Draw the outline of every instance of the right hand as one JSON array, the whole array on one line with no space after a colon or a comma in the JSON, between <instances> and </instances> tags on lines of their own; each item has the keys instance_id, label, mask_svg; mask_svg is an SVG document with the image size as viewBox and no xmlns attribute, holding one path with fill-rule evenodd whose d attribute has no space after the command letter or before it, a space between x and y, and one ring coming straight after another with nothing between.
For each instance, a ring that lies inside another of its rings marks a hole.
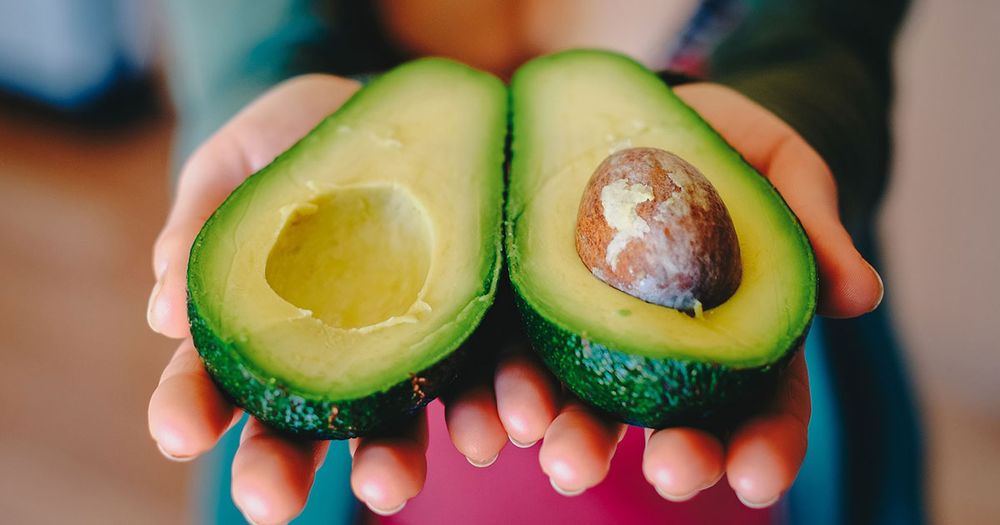
<instances>
[{"instance_id":1,"label":"right hand","mask_svg":"<svg viewBox=\"0 0 1000 525\"><path fill-rule=\"evenodd\" d=\"M191 341L186 310L186 276L188 256L193 241L205 221L234 188L248 176L264 167L343 103L360 87L356 82L327 75L308 75L284 82L254 101L199 147L183 167L173 207L154 248L153 267L157 281L149 301L148 322L154 331L183 341L165 369L152 396L148 412L149 431L164 455L175 460L190 460L210 450L243 413L218 390L205 369ZM234 502L254 523L285 523L302 511L316 472L326 454L329 442L295 439L281 434L250 418L233 461L232 492ZM351 484L355 495L375 511L386 514L395 512L422 489L426 473L427 421L423 411L411 421L381 436L351 440L352 463ZM455 447L473 463L488 464L506 443L508 434L497 413L494 391L488 380L465 387L445 400L449 432ZM542 408L546 421L519 420L522 428L514 434L524 440L538 439L555 413L555 407ZM516 387L530 377L510 382L524 397L534 386ZM476 352L490 352L496 349L482 348Z\"/></svg>"}]
</instances>

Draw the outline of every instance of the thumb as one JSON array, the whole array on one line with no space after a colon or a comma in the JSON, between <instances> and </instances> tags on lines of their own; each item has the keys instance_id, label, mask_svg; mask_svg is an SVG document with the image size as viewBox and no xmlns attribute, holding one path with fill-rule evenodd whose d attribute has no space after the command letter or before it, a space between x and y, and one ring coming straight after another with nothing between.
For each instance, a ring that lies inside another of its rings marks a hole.
<instances>
[{"instance_id":1,"label":"thumb","mask_svg":"<svg viewBox=\"0 0 1000 525\"><path fill-rule=\"evenodd\" d=\"M837 188L831 172L818 153L787 124L766 109L733 90L712 84L691 84L677 88L676 92L705 119L756 168L767 176L800 220L815 251L820 279L819 314L836 318L854 317L874 310L881 301L883 294L882 281L878 274L862 257L840 221L837 203Z\"/></svg>"},{"instance_id":2,"label":"thumb","mask_svg":"<svg viewBox=\"0 0 1000 525\"><path fill-rule=\"evenodd\" d=\"M149 302L146 319L153 330L172 338L183 338L189 334L186 306L186 274L189 251L196 236L213 211L237 185L253 172L258 171L312 128L322 119L335 110L360 87L356 82L328 75L305 75L284 82L258 98L233 118L195 152L182 169L176 199L167 222L154 247L153 263L157 281Z\"/></svg>"},{"instance_id":3,"label":"thumb","mask_svg":"<svg viewBox=\"0 0 1000 525\"><path fill-rule=\"evenodd\" d=\"M878 273L858 252L849 234L841 223L837 206L837 189L833 178L824 160L802 139L796 135L780 144L767 168L767 175L800 220L814 249L820 278L819 313L827 317L846 318L859 316L877 308L883 297L883 283Z\"/></svg>"}]
</instances>

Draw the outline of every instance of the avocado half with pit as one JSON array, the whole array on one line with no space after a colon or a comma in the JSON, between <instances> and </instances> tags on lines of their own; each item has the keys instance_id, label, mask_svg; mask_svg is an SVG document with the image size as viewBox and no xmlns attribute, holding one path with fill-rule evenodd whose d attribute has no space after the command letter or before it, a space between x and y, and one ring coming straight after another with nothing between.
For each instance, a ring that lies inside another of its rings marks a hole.
<instances>
[{"instance_id":1,"label":"avocado half with pit","mask_svg":"<svg viewBox=\"0 0 1000 525\"><path fill-rule=\"evenodd\" d=\"M455 376L462 353L459 345L473 332L493 300L500 264L504 148L507 123L507 90L497 78L450 61L425 58L399 67L374 80L290 149L238 187L212 215L193 244L188 270L189 312L194 342L211 376L235 403L272 427L314 438L346 438L364 434L412 413L438 395Z\"/></svg>"},{"instance_id":2,"label":"avocado half with pit","mask_svg":"<svg viewBox=\"0 0 1000 525\"><path fill-rule=\"evenodd\" d=\"M727 418L745 404L759 400L800 345L813 317L817 299L817 275L812 251L802 227L776 190L653 73L631 60L615 54L596 51L572 51L536 59L518 69L512 81L513 144L507 204L506 242L510 277L534 347L548 367L582 400L627 422L648 427L700 424ZM738 287L723 302L698 314L647 302L606 284L582 262L575 243L578 209L589 180L603 160L625 148L664 150L694 166L708 179L727 209L736 233L742 274Z\"/></svg>"}]
</instances>

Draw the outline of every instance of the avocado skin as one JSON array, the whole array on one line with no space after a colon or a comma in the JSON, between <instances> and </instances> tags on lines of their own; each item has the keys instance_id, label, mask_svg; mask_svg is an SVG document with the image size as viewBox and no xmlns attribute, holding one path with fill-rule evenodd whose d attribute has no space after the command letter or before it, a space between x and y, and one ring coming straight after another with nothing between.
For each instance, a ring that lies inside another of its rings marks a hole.
<instances>
[{"instance_id":1,"label":"avocado skin","mask_svg":"<svg viewBox=\"0 0 1000 525\"><path fill-rule=\"evenodd\" d=\"M229 400L269 426L288 434L307 439L345 439L371 434L411 416L441 394L455 379L467 359L469 344L464 344L433 365L386 389L360 398L341 400L326 400L314 395L298 392L263 373L245 358L234 343L221 340L213 333L193 302L188 300L188 311L193 341L212 379Z\"/></svg>"},{"instance_id":2,"label":"avocado skin","mask_svg":"<svg viewBox=\"0 0 1000 525\"><path fill-rule=\"evenodd\" d=\"M520 293L516 293L516 302L535 350L549 369L580 399L614 418L629 424L652 428L691 426L722 432L761 404L772 392L781 373L799 350L808 330L778 360L759 367L737 368L708 362L676 359L655 359L623 352L565 330L545 318L527 303Z\"/></svg>"},{"instance_id":3,"label":"avocado skin","mask_svg":"<svg viewBox=\"0 0 1000 525\"><path fill-rule=\"evenodd\" d=\"M237 343L218 336L211 328L211 323L200 313L191 293L192 287L199 287L196 266L189 263L187 278L188 291L187 310L193 342L212 380L227 399L270 427L289 435L306 439L346 439L380 433L409 418L436 398L455 388L458 378L478 363L472 350L483 345L481 322L485 323L497 290L500 272L503 267L502 248L503 200L496 204L495 221L498 226L484 241L483 247L491 256L483 280L483 293L478 300L484 300L484 310L466 320L468 326L455 340L445 356L433 364L386 388L357 398L332 400L313 393L304 392L262 371L247 359ZM266 171L273 170L292 157L296 149L308 139L308 135L279 155L266 167L245 179L240 185L251 184ZM453 62L442 58L421 58L400 66L364 84L371 86L386 81L397 71L420 63ZM198 249L225 202L207 220L192 245L190 261L195 261ZM334 115L360 103L360 91L344 103ZM507 122L501 122L502 138L507 142ZM503 157L496 159L498 167L507 159L506 148ZM227 203L236 194L235 190L226 198ZM505 191L501 183L500 196Z\"/></svg>"}]
</instances>

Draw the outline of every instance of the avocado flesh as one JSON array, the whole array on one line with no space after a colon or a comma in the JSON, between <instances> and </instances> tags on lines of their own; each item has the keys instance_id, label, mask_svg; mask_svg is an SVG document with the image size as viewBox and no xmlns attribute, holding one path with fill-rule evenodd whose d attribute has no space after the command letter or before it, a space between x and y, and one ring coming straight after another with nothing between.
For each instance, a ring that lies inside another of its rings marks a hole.
<instances>
[{"instance_id":1,"label":"avocado flesh","mask_svg":"<svg viewBox=\"0 0 1000 525\"><path fill-rule=\"evenodd\" d=\"M471 334L493 300L499 266L503 151L506 126L506 91L496 78L444 59L424 59L399 67L371 83L284 154L238 187L206 223L193 246L188 272L189 310L195 342L213 377L236 402L272 426L313 437L343 438L365 433L428 403L454 377L459 344Z\"/></svg>"},{"instance_id":2,"label":"avocado flesh","mask_svg":"<svg viewBox=\"0 0 1000 525\"><path fill-rule=\"evenodd\" d=\"M629 422L656 427L705 420L766 387L770 377L784 363L805 335L816 307L816 272L812 251L801 226L774 188L691 109L682 103L654 74L627 58L599 51L572 51L537 59L520 68L512 81L513 125L512 163L508 199L507 243L510 275L535 346L550 368L581 398ZM647 303L615 289L595 278L581 261L575 249L575 223L581 195L593 171L608 154L627 147L657 147L674 153L696 166L713 183L733 219L742 255L743 279L734 296L696 319L674 309Z\"/></svg>"}]
</instances>

